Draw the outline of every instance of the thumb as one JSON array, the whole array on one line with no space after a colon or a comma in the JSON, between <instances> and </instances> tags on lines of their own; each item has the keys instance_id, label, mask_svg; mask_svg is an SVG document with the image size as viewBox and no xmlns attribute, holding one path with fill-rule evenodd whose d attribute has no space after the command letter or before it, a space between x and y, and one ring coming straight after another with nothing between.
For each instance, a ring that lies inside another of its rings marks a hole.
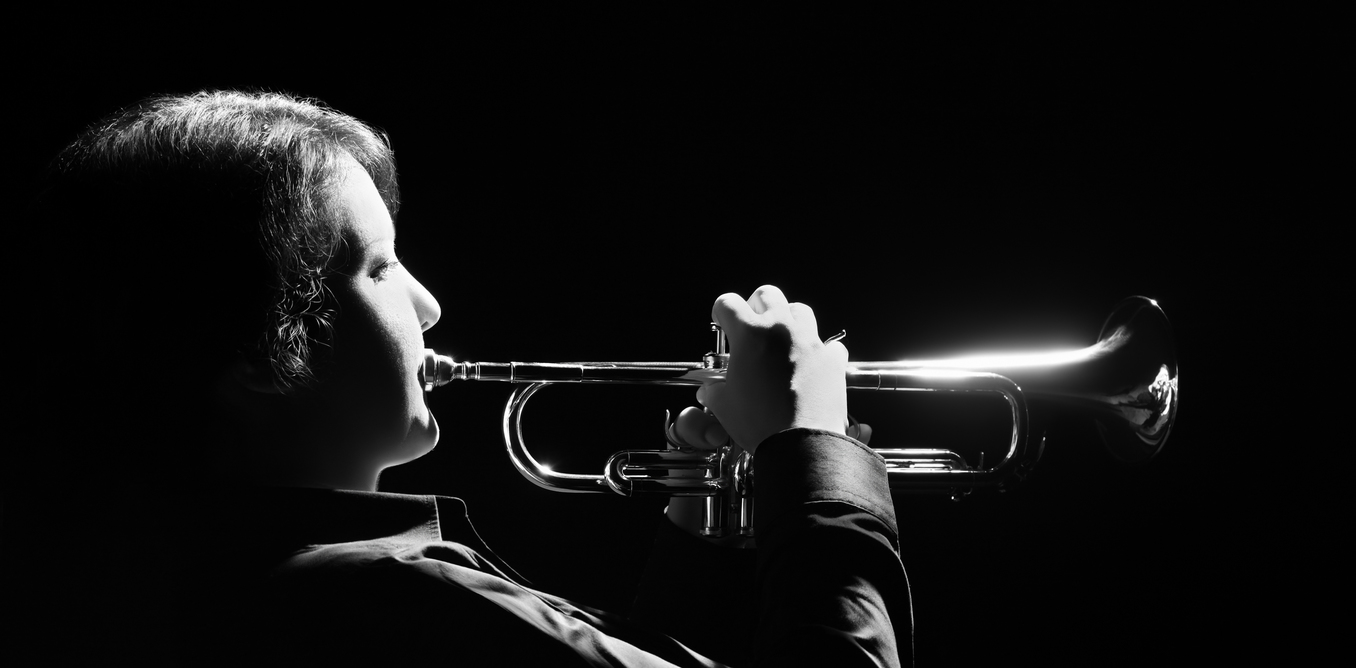
<instances>
[{"instance_id":1,"label":"thumb","mask_svg":"<svg viewBox=\"0 0 1356 668\"><path fill-rule=\"evenodd\" d=\"M698 389L696 393L696 399L701 405L709 410L719 419L718 407L721 403L725 383L723 379L716 381L703 383Z\"/></svg>"},{"instance_id":2,"label":"thumb","mask_svg":"<svg viewBox=\"0 0 1356 668\"><path fill-rule=\"evenodd\" d=\"M673 426L674 433L679 441L691 447L701 450L712 450L725 445L728 440L726 432L714 416L698 408L690 406L682 410Z\"/></svg>"}]
</instances>

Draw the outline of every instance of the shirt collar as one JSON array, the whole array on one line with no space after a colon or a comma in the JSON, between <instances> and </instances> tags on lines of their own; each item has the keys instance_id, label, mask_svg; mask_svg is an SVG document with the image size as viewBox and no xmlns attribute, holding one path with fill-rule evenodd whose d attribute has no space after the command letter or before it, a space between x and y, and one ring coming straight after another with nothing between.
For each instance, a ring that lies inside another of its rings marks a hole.
<instances>
[{"instance_id":1,"label":"shirt collar","mask_svg":"<svg viewBox=\"0 0 1356 668\"><path fill-rule=\"evenodd\" d=\"M294 550L310 545L345 543L382 538L411 543L437 541L442 538L439 522L438 507L435 497L358 491L255 487L229 490L210 496L201 526L207 534L226 539L245 539L271 550Z\"/></svg>"}]
</instances>

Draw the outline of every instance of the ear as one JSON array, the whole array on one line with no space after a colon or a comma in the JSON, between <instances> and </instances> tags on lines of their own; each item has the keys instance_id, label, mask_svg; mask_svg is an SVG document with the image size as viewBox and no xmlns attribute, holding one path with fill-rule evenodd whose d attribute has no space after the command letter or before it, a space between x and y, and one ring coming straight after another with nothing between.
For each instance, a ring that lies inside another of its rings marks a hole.
<instances>
[{"instance_id":1,"label":"ear","mask_svg":"<svg viewBox=\"0 0 1356 668\"><path fill-rule=\"evenodd\" d=\"M283 394L281 390L275 385L271 370L267 364L251 360L242 353L237 352L235 360L232 366L232 377L239 385L252 392L263 394Z\"/></svg>"}]
</instances>

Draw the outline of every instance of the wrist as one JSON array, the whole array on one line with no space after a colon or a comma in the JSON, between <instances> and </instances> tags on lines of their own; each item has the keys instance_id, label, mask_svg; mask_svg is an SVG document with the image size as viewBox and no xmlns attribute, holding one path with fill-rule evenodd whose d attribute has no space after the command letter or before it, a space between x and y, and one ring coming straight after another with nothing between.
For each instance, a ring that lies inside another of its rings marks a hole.
<instances>
[{"instance_id":1,"label":"wrist","mask_svg":"<svg viewBox=\"0 0 1356 668\"><path fill-rule=\"evenodd\" d=\"M805 419L801 420L795 420L787 429L807 429L834 433L840 435L846 436L846 422L842 421L819 419Z\"/></svg>"}]
</instances>

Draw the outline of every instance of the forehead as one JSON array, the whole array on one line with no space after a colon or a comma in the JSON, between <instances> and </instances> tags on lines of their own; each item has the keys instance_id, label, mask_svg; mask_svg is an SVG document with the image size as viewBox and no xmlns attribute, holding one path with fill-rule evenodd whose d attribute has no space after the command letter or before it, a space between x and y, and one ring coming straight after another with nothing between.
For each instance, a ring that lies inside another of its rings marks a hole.
<instances>
[{"instance_id":1,"label":"forehead","mask_svg":"<svg viewBox=\"0 0 1356 668\"><path fill-rule=\"evenodd\" d=\"M341 232L346 240L356 248L362 249L371 245L394 239L394 226L386 206L370 176L355 162L350 160L343 171L336 188L334 202L337 210Z\"/></svg>"}]
</instances>

